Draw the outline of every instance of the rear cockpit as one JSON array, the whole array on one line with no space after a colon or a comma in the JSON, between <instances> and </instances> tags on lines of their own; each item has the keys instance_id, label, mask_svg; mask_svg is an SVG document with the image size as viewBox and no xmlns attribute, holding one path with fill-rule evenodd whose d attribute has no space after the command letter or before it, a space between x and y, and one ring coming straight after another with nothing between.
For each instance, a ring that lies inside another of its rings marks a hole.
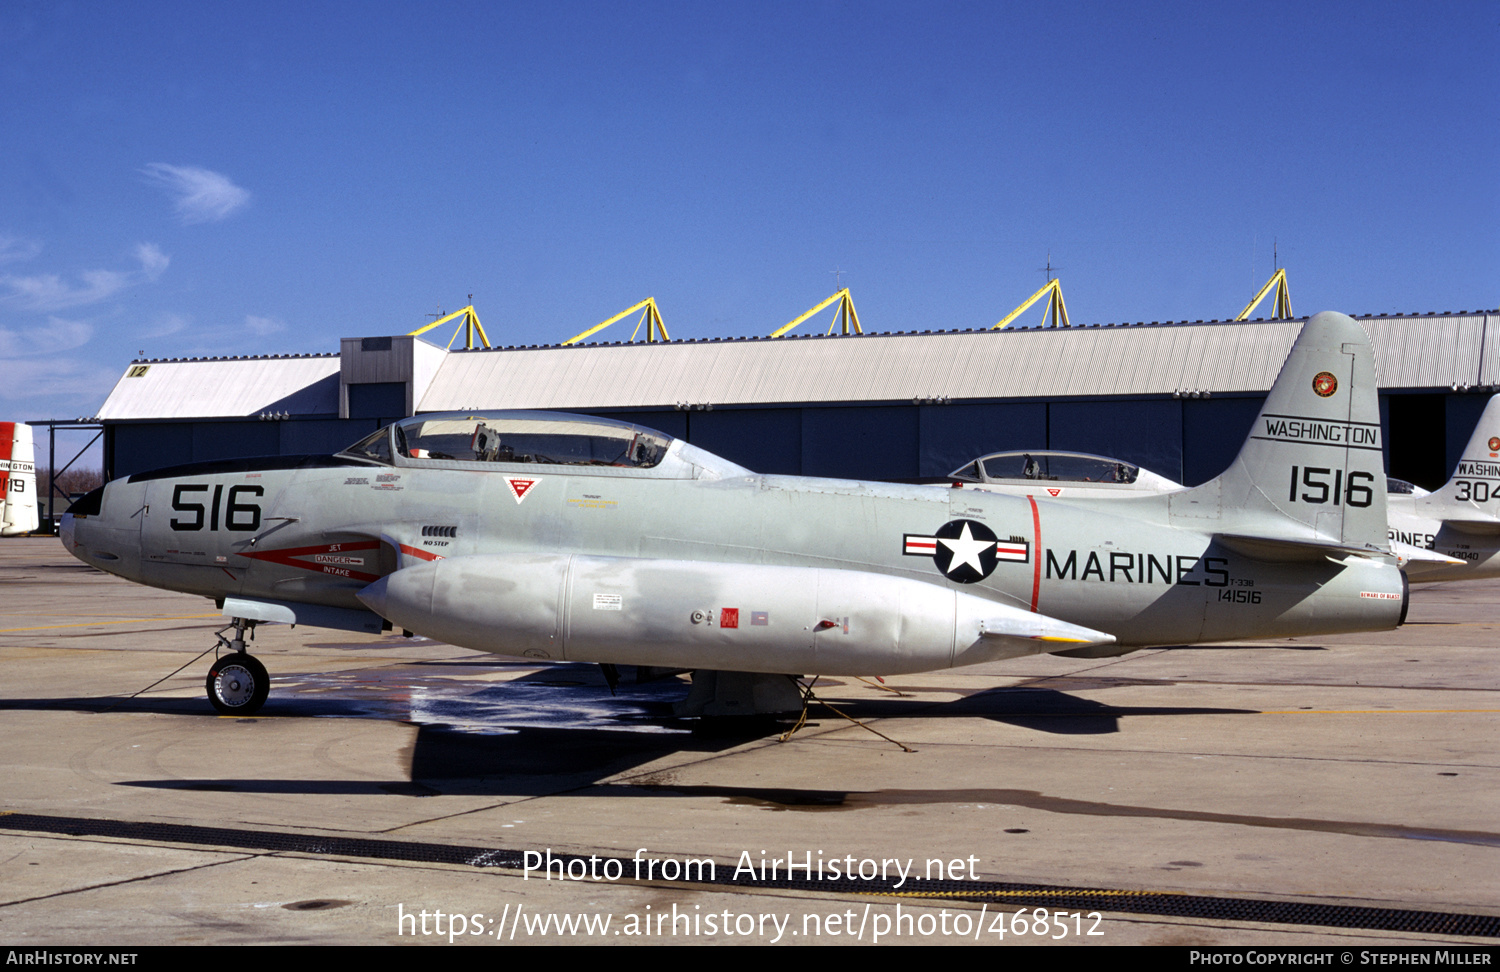
<instances>
[{"instance_id":1,"label":"rear cockpit","mask_svg":"<svg viewBox=\"0 0 1500 972\"><path fill-rule=\"evenodd\" d=\"M650 478L698 478L746 474L744 469L655 430L633 424L589 416L543 412L497 412L447 413L414 416L378 430L344 451L341 455L399 467L492 471L546 465L553 472L585 472L589 474L645 474Z\"/></svg>"},{"instance_id":2,"label":"rear cockpit","mask_svg":"<svg viewBox=\"0 0 1500 972\"><path fill-rule=\"evenodd\" d=\"M999 452L984 456L952 472L949 477L953 484L962 488L1023 494L1045 489L1055 498L1065 490L1070 498L1081 498L1168 492L1184 488L1180 484L1128 462L1104 456L1048 450Z\"/></svg>"},{"instance_id":3,"label":"rear cockpit","mask_svg":"<svg viewBox=\"0 0 1500 972\"><path fill-rule=\"evenodd\" d=\"M1054 482L1134 484L1142 471L1138 466L1110 458L1088 454L1048 451L1021 452L1017 451L987 455L950 474L950 478L962 481L979 483L1010 480L1021 481L1045 480Z\"/></svg>"}]
</instances>

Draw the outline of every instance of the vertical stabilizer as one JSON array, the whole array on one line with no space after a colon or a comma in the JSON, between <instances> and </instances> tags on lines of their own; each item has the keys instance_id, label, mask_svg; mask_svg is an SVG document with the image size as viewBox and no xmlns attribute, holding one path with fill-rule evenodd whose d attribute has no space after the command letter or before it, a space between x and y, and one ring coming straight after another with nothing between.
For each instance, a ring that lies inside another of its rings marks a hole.
<instances>
[{"instance_id":1,"label":"vertical stabilizer","mask_svg":"<svg viewBox=\"0 0 1500 972\"><path fill-rule=\"evenodd\" d=\"M1415 501L1419 514L1457 523L1500 524L1500 395L1491 397L1474 430L1449 481L1437 491Z\"/></svg>"},{"instance_id":2,"label":"vertical stabilizer","mask_svg":"<svg viewBox=\"0 0 1500 972\"><path fill-rule=\"evenodd\" d=\"M1220 525L1215 529L1230 534L1297 540L1355 548L1387 549L1387 500L1377 388L1372 345L1363 328L1347 315L1324 311L1306 322L1235 461L1219 478L1196 489L1173 495L1173 518L1193 505L1207 507L1211 498L1218 506Z\"/></svg>"},{"instance_id":3,"label":"vertical stabilizer","mask_svg":"<svg viewBox=\"0 0 1500 972\"><path fill-rule=\"evenodd\" d=\"M39 526L38 516L32 428L24 423L0 423L0 537L33 533Z\"/></svg>"}]
</instances>

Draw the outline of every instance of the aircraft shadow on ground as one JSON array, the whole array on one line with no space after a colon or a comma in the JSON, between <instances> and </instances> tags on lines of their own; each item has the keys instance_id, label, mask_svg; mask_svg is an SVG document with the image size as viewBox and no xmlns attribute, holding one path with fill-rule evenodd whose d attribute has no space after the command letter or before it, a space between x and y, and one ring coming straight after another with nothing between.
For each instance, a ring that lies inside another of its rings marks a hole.
<instances>
[{"instance_id":1,"label":"aircraft shadow on ground","mask_svg":"<svg viewBox=\"0 0 1500 972\"><path fill-rule=\"evenodd\" d=\"M589 672L551 669L525 679L412 694L401 708L390 698L345 701L287 692L263 710L264 715L285 717L342 716L397 718L416 725L408 779L377 781L282 779L127 780L123 785L176 790L296 794L393 794L419 797L446 794L531 796L562 793L599 794L600 781L684 752L711 755L778 736L790 726L786 720L753 719L701 721L674 717L670 704L682 695L683 683L671 681L621 686L617 697ZM1246 714L1256 710L1206 707L1113 706L1053 687L996 688L946 702L916 695L833 702L840 711L857 720L877 720L882 731L901 735L888 719L981 718L1031 731L1070 735L1117 733L1120 718ZM639 783L606 785L609 795L718 796L776 807L809 809L843 806L846 794L836 791L740 787L682 787ZM1077 691L1163 683L1121 679L1060 678L1048 680ZM201 711L201 700L135 700L127 711ZM815 704L809 713L813 726L848 725L841 717ZM75 701L97 710L99 700L38 700L33 707L62 708Z\"/></svg>"},{"instance_id":2,"label":"aircraft shadow on ground","mask_svg":"<svg viewBox=\"0 0 1500 972\"><path fill-rule=\"evenodd\" d=\"M1253 714L1256 710L1236 708L1189 706L1138 706L1114 705L1053 688L1028 686L988 690L943 706L943 717L979 717L1031 730L1062 735L1092 735L1118 732L1120 718L1174 716ZM1086 684L1069 686L1075 691L1109 687L1122 687L1142 683L1123 679L1105 686L1091 679ZM1067 678L1050 681L1068 682Z\"/></svg>"}]
</instances>

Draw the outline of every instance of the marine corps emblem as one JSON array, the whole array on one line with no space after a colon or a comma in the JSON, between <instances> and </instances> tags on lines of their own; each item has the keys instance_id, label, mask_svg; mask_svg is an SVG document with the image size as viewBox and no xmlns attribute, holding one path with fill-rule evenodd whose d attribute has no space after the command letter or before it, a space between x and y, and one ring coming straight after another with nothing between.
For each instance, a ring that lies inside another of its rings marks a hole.
<instances>
[{"instance_id":1,"label":"marine corps emblem","mask_svg":"<svg viewBox=\"0 0 1500 972\"><path fill-rule=\"evenodd\" d=\"M1339 386L1335 375L1325 371L1317 374L1312 381L1312 389L1319 397L1326 398L1334 394Z\"/></svg>"},{"instance_id":2,"label":"marine corps emblem","mask_svg":"<svg viewBox=\"0 0 1500 972\"><path fill-rule=\"evenodd\" d=\"M1489 450L1492 452L1500 452L1500 437L1491 437L1488 441Z\"/></svg>"}]
</instances>

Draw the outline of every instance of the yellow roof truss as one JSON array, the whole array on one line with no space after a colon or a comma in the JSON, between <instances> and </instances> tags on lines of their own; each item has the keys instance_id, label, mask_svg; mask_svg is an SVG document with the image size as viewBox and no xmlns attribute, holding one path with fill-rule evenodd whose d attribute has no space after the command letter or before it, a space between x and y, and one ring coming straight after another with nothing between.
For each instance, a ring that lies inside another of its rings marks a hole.
<instances>
[{"instance_id":1,"label":"yellow roof truss","mask_svg":"<svg viewBox=\"0 0 1500 972\"><path fill-rule=\"evenodd\" d=\"M1285 268L1277 270L1251 301L1234 320L1244 322L1274 287L1276 292L1274 313L1271 320L1287 320L1293 317Z\"/></svg>"},{"instance_id":2,"label":"yellow roof truss","mask_svg":"<svg viewBox=\"0 0 1500 972\"><path fill-rule=\"evenodd\" d=\"M771 334L772 338L782 336L811 317L837 302L839 307L829 325L827 333L831 334L835 325L841 328L841 334L857 333L862 334L862 329L848 288L843 288Z\"/></svg>"},{"instance_id":3,"label":"yellow roof truss","mask_svg":"<svg viewBox=\"0 0 1500 972\"><path fill-rule=\"evenodd\" d=\"M647 326L647 343L659 341L666 342L670 340L653 296L649 297L564 342L564 346L575 344L640 310L641 315L629 341L634 342L642 326Z\"/></svg>"},{"instance_id":4,"label":"yellow roof truss","mask_svg":"<svg viewBox=\"0 0 1500 972\"><path fill-rule=\"evenodd\" d=\"M491 345L475 312L474 306L471 304L459 310L441 317L433 322L408 333L408 336L418 336L456 318L462 318L447 346L450 349L460 333L464 333L466 337L466 349L475 348L474 340L476 333L484 348L490 348Z\"/></svg>"},{"instance_id":5,"label":"yellow roof truss","mask_svg":"<svg viewBox=\"0 0 1500 972\"><path fill-rule=\"evenodd\" d=\"M1050 295L1047 316L1043 318L1044 325L1049 317L1053 326L1068 326L1070 322L1061 289L1060 278L1053 278L1045 285L990 329L1004 329L1022 314L1045 296Z\"/></svg>"}]
</instances>

